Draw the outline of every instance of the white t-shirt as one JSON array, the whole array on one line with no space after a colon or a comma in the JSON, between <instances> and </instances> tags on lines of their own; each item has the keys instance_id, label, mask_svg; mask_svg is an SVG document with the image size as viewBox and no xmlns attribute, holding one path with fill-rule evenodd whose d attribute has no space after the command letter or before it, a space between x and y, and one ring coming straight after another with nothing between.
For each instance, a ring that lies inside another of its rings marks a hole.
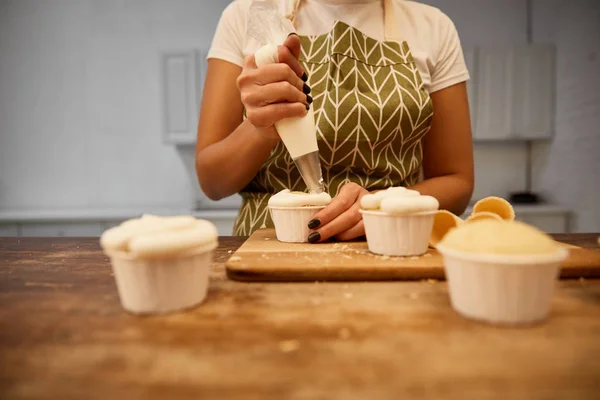
<instances>
[{"instance_id":1,"label":"white t-shirt","mask_svg":"<svg viewBox=\"0 0 600 400\"><path fill-rule=\"evenodd\" d=\"M459 36L453 23L445 13L435 7L407 0L393 0L395 8L398 29L402 38L408 43L426 89L431 93L469 79ZM335 21L342 21L378 41L384 41L384 8L382 0L303 0L295 18L295 25L298 35L318 35L327 33L331 30ZM223 11L207 58L218 58L242 66L245 57L256 52L259 45L246 35L246 21L249 7L253 0L235 0ZM289 15L293 8L294 0L268 0L278 5L282 15Z\"/></svg>"}]
</instances>

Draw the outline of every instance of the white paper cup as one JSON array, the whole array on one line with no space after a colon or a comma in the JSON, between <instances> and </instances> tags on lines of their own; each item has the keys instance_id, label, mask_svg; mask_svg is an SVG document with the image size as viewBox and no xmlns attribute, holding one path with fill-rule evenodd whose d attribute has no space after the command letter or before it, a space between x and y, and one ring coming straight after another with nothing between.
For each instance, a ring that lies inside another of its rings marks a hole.
<instances>
[{"instance_id":1,"label":"white paper cup","mask_svg":"<svg viewBox=\"0 0 600 400\"><path fill-rule=\"evenodd\" d=\"M124 309L135 314L154 314L175 312L193 307L201 303L205 299L208 287L210 269L216 243L205 247L191 250L175 258L138 259L124 253L109 253L121 303Z\"/></svg>"},{"instance_id":2,"label":"white paper cup","mask_svg":"<svg viewBox=\"0 0 600 400\"><path fill-rule=\"evenodd\" d=\"M449 288L451 305L458 313L468 318L498 324L519 325L540 322L546 319L550 312L552 298L559 274L561 262L569 255L565 248L552 255L503 255L467 253L438 246L437 250L443 255L444 265Z\"/></svg>"},{"instance_id":3,"label":"white paper cup","mask_svg":"<svg viewBox=\"0 0 600 400\"><path fill-rule=\"evenodd\" d=\"M304 243L308 242L308 236L310 232L308 225L310 221L324 206L287 207L269 206L269 208L276 232L277 239L282 242L299 243Z\"/></svg>"},{"instance_id":4,"label":"white paper cup","mask_svg":"<svg viewBox=\"0 0 600 400\"><path fill-rule=\"evenodd\" d=\"M376 254L391 256L416 256L421 255L427 252L433 225L434 217L437 211L430 211L401 216L391 215L380 211L360 210L363 218L369 251Z\"/></svg>"}]
</instances>

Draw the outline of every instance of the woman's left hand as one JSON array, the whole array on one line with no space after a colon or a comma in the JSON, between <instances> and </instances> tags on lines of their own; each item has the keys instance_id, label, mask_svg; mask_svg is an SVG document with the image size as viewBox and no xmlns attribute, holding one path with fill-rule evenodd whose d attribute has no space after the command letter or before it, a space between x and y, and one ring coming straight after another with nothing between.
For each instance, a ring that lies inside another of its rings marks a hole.
<instances>
[{"instance_id":1,"label":"woman's left hand","mask_svg":"<svg viewBox=\"0 0 600 400\"><path fill-rule=\"evenodd\" d=\"M363 196L369 193L366 189L354 183L346 183L340 190L339 194L332 200L330 204L316 214L313 219L309 222L308 226L312 231L308 238L310 243L322 242L334 237L338 240L345 241L359 237L365 234L362 216L359 211L360 209L360 201Z\"/></svg>"}]
</instances>

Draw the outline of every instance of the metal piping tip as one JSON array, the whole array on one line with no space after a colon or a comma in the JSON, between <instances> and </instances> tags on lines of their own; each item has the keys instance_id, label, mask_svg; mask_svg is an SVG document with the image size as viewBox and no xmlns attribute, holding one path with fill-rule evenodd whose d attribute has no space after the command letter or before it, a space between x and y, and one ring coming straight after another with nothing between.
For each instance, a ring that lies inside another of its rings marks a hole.
<instances>
[{"instance_id":1,"label":"metal piping tip","mask_svg":"<svg viewBox=\"0 0 600 400\"><path fill-rule=\"evenodd\" d=\"M321 193L325 191L324 181L323 181L320 161L318 151L308 153L297 158L294 161L310 193Z\"/></svg>"}]
</instances>

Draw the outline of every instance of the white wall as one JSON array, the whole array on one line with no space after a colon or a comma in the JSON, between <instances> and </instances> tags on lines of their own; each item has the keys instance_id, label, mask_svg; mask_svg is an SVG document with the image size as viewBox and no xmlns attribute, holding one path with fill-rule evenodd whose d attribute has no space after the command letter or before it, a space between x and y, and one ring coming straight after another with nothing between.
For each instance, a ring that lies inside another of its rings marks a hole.
<instances>
[{"instance_id":1,"label":"white wall","mask_svg":"<svg viewBox=\"0 0 600 400\"><path fill-rule=\"evenodd\" d=\"M544 199L568 208L573 211L572 230L581 232L600 231L600 179L597 175L600 171L600 73L600 0L533 0L533 43L554 43L557 47L557 72L556 137L552 142L534 144L532 157L533 163L532 190L541 194ZM424 0L423 2L439 7L454 21L464 46L498 44L527 43L526 21L527 13L526 0ZM490 195L508 196L510 192L525 190L527 152L524 144L495 144L475 144L476 185L474 199Z\"/></svg>"},{"instance_id":2,"label":"white wall","mask_svg":"<svg viewBox=\"0 0 600 400\"><path fill-rule=\"evenodd\" d=\"M203 0L20 0L0 3L0 209L44 209L82 207L159 207L190 208L194 203L195 185L186 172L183 159L173 147L161 143L159 51L183 48L208 48L220 14L229 1Z\"/></svg>"},{"instance_id":3,"label":"white wall","mask_svg":"<svg viewBox=\"0 0 600 400\"><path fill-rule=\"evenodd\" d=\"M207 48L222 10L230 1L221 0L20 0L0 2L0 211L19 209L100 208L144 208L153 207L187 209L193 207L198 190L193 171L193 149L178 150L161 142L159 51L181 48ZM536 145L534 153L534 187L550 200L576 210L575 230L600 231L598 180L594 175L599 169L599 93L597 72L600 68L598 0L534 0L534 38L536 42L555 42L558 46L557 138L551 143ZM526 0L423 0L444 10L454 20L464 46L526 42ZM476 145L476 198L493 194L503 196L525 189L525 147L519 144Z\"/></svg>"},{"instance_id":4,"label":"white wall","mask_svg":"<svg viewBox=\"0 0 600 400\"><path fill-rule=\"evenodd\" d=\"M553 143L538 145L535 151L535 187L551 200L577 211L573 230L584 232L600 232L600 145L600 1L588 0L539 0L536 4L536 15L547 22L544 27L553 29L541 29L536 32L535 40L556 42L557 48L557 76L556 137Z\"/></svg>"}]
</instances>

